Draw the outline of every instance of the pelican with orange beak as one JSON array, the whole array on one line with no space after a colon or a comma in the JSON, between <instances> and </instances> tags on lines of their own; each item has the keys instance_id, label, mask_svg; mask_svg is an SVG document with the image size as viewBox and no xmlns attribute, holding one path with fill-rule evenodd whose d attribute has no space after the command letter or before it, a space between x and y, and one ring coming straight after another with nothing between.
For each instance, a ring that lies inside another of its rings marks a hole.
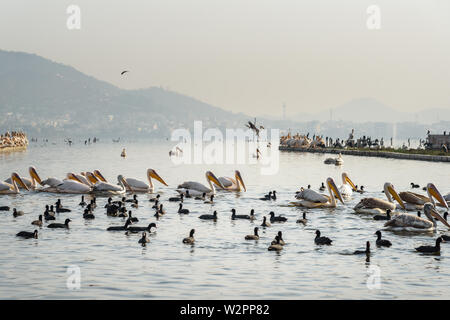
<instances>
[{"instance_id":1,"label":"pelican with orange beak","mask_svg":"<svg viewBox=\"0 0 450 320\"><path fill-rule=\"evenodd\" d=\"M127 191L134 192L140 192L153 193L155 188L152 181L152 178L158 181L166 186L168 186L168 185L159 175L154 169L147 169L147 177L149 184L143 181L132 178L126 178L122 176L121 175L121 179L123 179L123 182L126 187Z\"/></svg>"},{"instance_id":2,"label":"pelican with orange beak","mask_svg":"<svg viewBox=\"0 0 450 320\"><path fill-rule=\"evenodd\" d=\"M98 170L94 170L95 174L91 172L86 172L86 177L92 185L92 192L96 193L105 194L121 194L125 193L126 189L124 182L118 176L118 181L119 185L115 185L108 182Z\"/></svg>"},{"instance_id":3,"label":"pelican with orange beak","mask_svg":"<svg viewBox=\"0 0 450 320\"><path fill-rule=\"evenodd\" d=\"M333 179L330 176L326 181L327 187L329 192L329 196L317 192L311 189L303 189L296 194L296 198L300 201L291 202L292 205L310 208L336 208L337 204L335 197L344 205L344 200Z\"/></svg>"},{"instance_id":4,"label":"pelican with orange beak","mask_svg":"<svg viewBox=\"0 0 450 320\"><path fill-rule=\"evenodd\" d=\"M430 202L434 205L436 205L434 198L438 201L438 206L448 207L444 197L440 193L436 187L433 183L428 183L426 187L427 194L428 196L423 195L416 193L407 191L399 193L400 198L405 202L405 206L407 211L415 211L423 209L425 203ZM445 205L440 201L437 199L442 199Z\"/></svg>"},{"instance_id":5,"label":"pelican with orange beak","mask_svg":"<svg viewBox=\"0 0 450 320\"><path fill-rule=\"evenodd\" d=\"M211 171L206 171L205 175L208 185L209 183L209 188L206 186L198 182L190 181L185 182L179 185L176 191L180 194L186 195L187 191L190 196L202 196L204 192L206 195L210 195L215 194L215 189L214 184L218 185L221 189L225 189L221 182L217 178Z\"/></svg>"},{"instance_id":6,"label":"pelican with orange beak","mask_svg":"<svg viewBox=\"0 0 450 320\"><path fill-rule=\"evenodd\" d=\"M11 182L13 183L0 182L0 194L16 194L20 193L18 185L22 187L24 189L28 191L29 189L24 182L17 173L16 174L15 172L11 174Z\"/></svg>"},{"instance_id":7,"label":"pelican with orange beak","mask_svg":"<svg viewBox=\"0 0 450 320\"><path fill-rule=\"evenodd\" d=\"M450 229L450 225L448 223L437 211L432 203L428 202L424 204L423 209L427 219L420 217L411 214L405 213L398 214L394 216L387 223L386 221L385 227L410 231L432 231L436 229L437 225L436 219L443 223L446 227ZM438 200L441 204L445 203L444 198Z\"/></svg>"},{"instance_id":8,"label":"pelican with orange beak","mask_svg":"<svg viewBox=\"0 0 450 320\"><path fill-rule=\"evenodd\" d=\"M241 191L241 185L245 192L246 191L246 187L243 180L239 170L235 170L235 178L227 177L219 177L218 180L219 180L226 191Z\"/></svg>"},{"instance_id":9,"label":"pelican with orange beak","mask_svg":"<svg viewBox=\"0 0 450 320\"><path fill-rule=\"evenodd\" d=\"M357 189L355 185L351 179L349 177L347 173L343 172L342 174L342 178L343 184L338 188L341 194L344 198L344 199L348 199L351 198L353 191L357 191Z\"/></svg>"},{"instance_id":10,"label":"pelican with orange beak","mask_svg":"<svg viewBox=\"0 0 450 320\"><path fill-rule=\"evenodd\" d=\"M387 198L387 201L382 199L376 198L363 198L354 208L355 213L368 214L384 214L389 209L393 211L399 208L393 201L393 199L397 201L401 208L405 209L405 204L396 191L394 187L391 183L387 182L384 185L384 192Z\"/></svg>"}]
</instances>

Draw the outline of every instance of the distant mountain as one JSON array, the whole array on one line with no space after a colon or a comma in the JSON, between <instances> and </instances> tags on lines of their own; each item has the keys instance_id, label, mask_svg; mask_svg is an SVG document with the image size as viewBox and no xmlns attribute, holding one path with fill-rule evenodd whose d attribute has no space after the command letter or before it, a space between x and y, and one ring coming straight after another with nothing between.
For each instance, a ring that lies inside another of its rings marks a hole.
<instances>
[{"instance_id":1,"label":"distant mountain","mask_svg":"<svg viewBox=\"0 0 450 320\"><path fill-rule=\"evenodd\" d=\"M358 123L371 122L384 122L388 123L409 122L416 122L422 124L428 124L437 122L450 120L450 108L439 108L429 109L418 112L401 112L375 99L368 98L355 99L344 104L315 114L305 114L303 113L292 116L296 121L310 121L315 120L328 121L331 119L335 121L345 121Z\"/></svg>"},{"instance_id":2,"label":"distant mountain","mask_svg":"<svg viewBox=\"0 0 450 320\"><path fill-rule=\"evenodd\" d=\"M169 137L171 129L192 126L194 120L203 120L204 125L224 127L242 127L249 117L242 114L235 114L180 94L155 87L138 90L124 90L84 74L69 66L53 62L33 54L14 52L0 51L0 110L5 116L0 119L0 127L23 128L34 134L58 133L67 137L88 134L104 136L130 136L148 134L158 137Z\"/></svg>"},{"instance_id":3,"label":"distant mountain","mask_svg":"<svg viewBox=\"0 0 450 320\"><path fill-rule=\"evenodd\" d=\"M137 90L124 90L84 74L71 67L32 54L0 50L0 131L22 129L32 137L57 137L66 138L91 136L114 138L122 137L129 138L169 138L173 129L181 128L192 129L195 120L202 120L204 128L241 128L254 117L241 113L233 113L181 94L156 87ZM333 109L331 122L329 110L315 114L306 114L302 113L284 120L271 117L258 117L257 122L265 127L335 137L346 137L353 127L356 135L422 137L425 130L449 131L450 109L434 109L415 114L402 113L373 99L357 99ZM417 120L424 123L440 122L432 126L410 122Z\"/></svg>"}]
</instances>

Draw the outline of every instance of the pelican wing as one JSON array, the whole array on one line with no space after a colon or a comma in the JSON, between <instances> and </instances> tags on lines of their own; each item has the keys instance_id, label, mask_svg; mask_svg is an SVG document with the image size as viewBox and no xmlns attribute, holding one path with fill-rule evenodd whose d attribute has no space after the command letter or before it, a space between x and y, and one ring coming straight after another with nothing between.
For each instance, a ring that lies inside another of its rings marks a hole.
<instances>
[{"instance_id":1,"label":"pelican wing","mask_svg":"<svg viewBox=\"0 0 450 320\"><path fill-rule=\"evenodd\" d=\"M149 187L149 185L143 181L138 180L133 178L125 178L126 183L131 187L133 188L144 189L148 189Z\"/></svg>"},{"instance_id":2,"label":"pelican wing","mask_svg":"<svg viewBox=\"0 0 450 320\"><path fill-rule=\"evenodd\" d=\"M382 199L376 198L363 198L354 208L355 210L364 208L367 209L373 209L377 208L385 210L389 209L394 210L396 206L392 203L388 201Z\"/></svg>"},{"instance_id":3,"label":"pelican wing","mask_svg":"<svg viewBox=\"0 0 450 320\"><path fill-rule=\"evenodd\" d=\"M233 186L233 183L234 179L227 177L219 177L218 179L222 184L225 187L229 187Z\"/></svg>"},{"instance_id":4,"label":"pelican wing","mask_svg":"<svg viewBox=\"0 0 450 320\"><path fill-rule=\"evenodd\" d=\"M207 193L211 192L211 189L202 184L198 182L191 181L187 181L179 185L178 188L193 190Z\"/></svg>"},{"instance_id":5,"label":"pelican wing","mask_svg":"<svg viewBox=\"0 0 450 320\"><path fill-rule=\"evenodd\" d=\"M32 183L30 179L22 177L21 178L22 180L28 188L31 188ZM12 181L10 176L9 178L5 180L5 182L11 185L12 185ZM19 186L17 187L21 188L23 187Z\"/></svg>"},{"instance_id":6,"label":"pelican wing","mask_svg":"<svg viewBox=\"0 0 450 320\"><path fill-rule=\"evenodd\" d=\"M49 178L47 179L42 181L42 185L47 185L51 187L55 187L63 183L63 181L55 178Z\"/></svg>"},{"instance_id":7,"label":"pelican wing","mask_svg":"<svg viewBox=\"0 0 450 320\"><path fill-rule=\"evenodd\" d=\"M123 191L123 188L117 185L110 184L110 183L101 182L97 182L94 186L94 190L97 191L109 191L118 192Z\"/></svg>"},{"instance_id":8,"label":"pelican wing","mask_svg":"<svg viewBox=\"0 0 450 320\"><path fill-rule=\"evenodd\" d=\"M411 192L400 192L399 195L402 200L406 202L411 204L422 205L431 200L427 197L423 195Z\"/></svg>"},{"instance_id":9,"label":"pelican wing","mask_svg":"<svg viewBox=\"0 0 450 320\"><path fill-rule=\"evenodd\" d=\"M325 195L319 193L313 190L309 189L305 189L305 190L300 191L296 196L297 199L301 199L316 203L325 203L329 201L329 197Z\"/></svg>"},{"instance_id":10,"label":"pelican wing","mask_svg":"<svg viewBox=\"0 0 450 320\"><path fill-rule=\"evenodd\" d=\"M12 185L8 183L2 182L0 182L0 191L5 191L10 190L12 189Z\"/></svg>"},{"instance_id":11,"label":"pelican wing","mask_svg":"<svg viewBox=\"0 0 450 320\"><path fill-rule=\"evenodd\" d=\"M426 219L419 217L415 215L404 213L406 214L399 214L395 216L385 224L385 227L408 227L420 229L428 229L432 227L433 227L433 223Z\"/></svg>"},{"instance_id":12,"label":"pelican wing","mask_svg":"<svg viewBox=\"0 0 450 320\"><path fill-rule=\"evenodd\" d=\"M90 192L91 188L90 187L76 181L70 180L64 180L62 183L57 186L56 187L57 192L66 193L86 193Z\"/></svg>"}]
</instances>

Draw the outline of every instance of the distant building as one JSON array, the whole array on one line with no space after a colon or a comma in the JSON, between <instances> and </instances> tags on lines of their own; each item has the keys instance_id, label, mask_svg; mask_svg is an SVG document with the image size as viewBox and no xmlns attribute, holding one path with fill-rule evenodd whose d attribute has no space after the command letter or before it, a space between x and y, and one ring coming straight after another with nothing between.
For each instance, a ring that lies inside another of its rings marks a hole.
<instances>
[{"instance_id":1,"label":"distant building","mask_svg":"<svg viewBox=\"0 0 450 320\"><path fill-rule=\"evenodd\" d=\"M443 133L445 134L428 134L427 139L427 147L430 149L440 149L445 145L449 150L450 148L450 133L446 132Z\"/></svg>"}]
</instances>

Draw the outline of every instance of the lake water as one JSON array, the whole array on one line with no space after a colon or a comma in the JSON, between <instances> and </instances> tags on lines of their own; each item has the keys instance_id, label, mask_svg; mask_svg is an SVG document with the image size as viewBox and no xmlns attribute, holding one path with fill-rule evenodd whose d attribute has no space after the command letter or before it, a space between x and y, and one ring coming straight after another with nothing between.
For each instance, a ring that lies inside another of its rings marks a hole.
<instances>
[{"instance_id":1,"label":"lake water","mask_svg":"<svg viewBox=\"0 0 450 320\"><path fill-rule=\"evenodd\" d=\"M150 236L151 242L144 248L138 244L139 234L127 236L124 232L106 232L107 226L124 224L123 218L106 217L104 206L107 198L97 198L96 220L86 221L82 218L79 195L60 195L45 193L24 192L16 196L0 195L0 205L8 205L24 211L26 215L14 218L11 212L0 212L0 298L15 299L25 298L40 299L128 299L132 298L173 299L416 299L448 298L450 293L450 244L444 242L439 256L422 255L414 251L415 246L434 243L438 234L447 232L441 223L436 233L408 234L384 231L382 235L394 244L391 248L376 248L374 232L383 228L383 223L353 213L353 207L363 196L357 193L349 202L334 209L309 210L285 206L294 196L296 190L310 183L315 190L330 176L340 185L342 172L346 171L356 184L363 185L368 192L364 195L385 198L381 191L385 181L392 182L398 191L409 190L411 181L422 186L432 181L444 195L450 190L450 164L388 159L345 156L343 166L324 165L323 160L330 155L299 153L280 153L280 171L275 175L260 175L261 164L243 165L175 165L169 159L170 143L132 142L116 144L107 143L67 145L63 143L51 144L32 143L26 152L0 154L0 175L5 180L13 170L28 177L27 168L33 164L42 178L53 176L61 178L68 172L100 170L108 180L115 181L118 174L145 180L146 168L154 168L170 186L166 187L156 182L156 188L163 200L176 194L175 189L179 183L189 180L205 183L205 170L211 170L218 176L232 176L235 168L241 171L248 190L239 194L218 192L214 206L188 198L183 205L192 212L183 216L177 214L178 203L163 201L167 213L157 222L156 233ZM57 222L63 222L66 217L73 219L68 230L40 228L39 239L24 240L14 236L18 231L35 229L30 223L43 213L46 204L53 204L58 198L73 212L57 214ZM245 241L244 236L252 233L270 211L286 216L288 221L260 231L261 238L258 242ZM148 195L139 194L140 206L132 213L141 220L136 225L145 225L155 220ZM68 266L77 266L81 272L81 286L79 290L67 289ZM279 230L287 244L280 253L270 252L266 249ZM258 218L255 222L230 220L231 208L235 208L238 214L248 214L253 207ZM315 229L334 240L333 245L321 247L314 244ZM350 255L355 249L363 249L367 240L371 241L373 251L369 263L364 256ZM200 214L211 213L216 209L220 217L216 223L197 219ZM270 202L257 200L270 190L277 190L278 200ZM186 245L181 242L193 227L195 231L195 246ZM380 288L366 285L379 270ZM306 226L295 223L305 210L309 220ZM120 157L121 147L126 147L128 156L125 160Z\"/></svg>"}]
</instances>

